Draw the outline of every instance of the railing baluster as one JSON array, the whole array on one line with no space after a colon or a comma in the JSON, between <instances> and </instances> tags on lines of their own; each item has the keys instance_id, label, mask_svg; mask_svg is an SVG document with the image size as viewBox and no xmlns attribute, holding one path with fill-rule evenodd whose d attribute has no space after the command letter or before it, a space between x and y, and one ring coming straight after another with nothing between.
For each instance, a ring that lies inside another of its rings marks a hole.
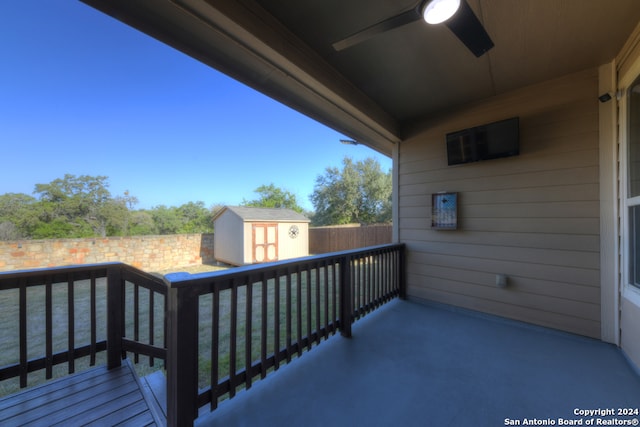
<instances>
[{"instance_id":1,"label":"railing baluster","mask_svg":"<svg viewBox=\"0 0 640 427\"><path fill-rule=\"evenodd\" d=\"M367 312L371 311L378 307L378 253L373 253L370 258L371 283L372 291L371 300Z\"/></svg>"},{"instance_id":2,"label":"railing baluster","mask_svg":"<svg viewBox=\"0 0 640 427\"><path fill-rule=\"evenodd\" d=\"M360 289L361 300L356 304L354 308L356 313L354 320L359 318L362 314L364 308L367 304L368 300L368 265L366 256L362 256L357 261L357 270L353 271L359 274L359 279L354 280L353 284Z\"/></svg>"},{"instance_id":3,"label":"railing baluster","mask_svg":"<svg viewBox=\"0 0 640 427\"><path fill-rule=\"evenodd\" d=\"M365 268L367 279L366 278L367 286L367 296L365 299L363 306L364 308L361 314L361 316L368 312L372 304L373 299L372 295L373 291L372 256L369 255L365 257Z\"/></svg>"},{"instance_id":4,"label":"railing baluster","mask_svg":"<svg viewBox=\"0 0 640 427\"><path fill-rule=\"evenodd\" d=\"M210 382L211 386L211 397L210 408L212 411L216 409L218 404L218 393L219 371L219 336L220 314L220 292L216 288L213 293L212 302L212 316L211 323L212 327L211 350L211 378Z\"/></svg>"},{"instance_id":5,"label":"railing baluster","mask_svg":"<svg viewBox=\"0 0 640 427\"><path fill-rule=\"evenodd\" d=\"M252 383L252 377L251 373L252 357L252 316L253 294L253 284L250 279L246 286L245 296L246 302L245 337L245 356L246 388L250 390Z\"/></svg>"},{"instance_id":6,"label":"railing baluster","mask_svg":"<svg viewBox=\"0 0 640 427\"><path fill-rule=\"evenodd\" d=\"M385 298L385 302L389 301L392 297L393 293L393 288L391 285L391 277L390 273L392 266L391 252L385 250L384 255L384 265L382 282L383 284L383 291L386 296Z\"/></svg>"},{"instance_id":7,"label":"railing baluster","mask_svg":"<svg viewBox=\"0 0 640 427\"><path fill-rule=\"evenodd\" d=\"M139 342L139 299L139 286L136 282L133 285L133 305L134 305L133 309L134 337L134 341ZM134 352L134 363L139 363L139 356L138 352Z\"/></svg>"},{"instance_id":8,"label":"railing baluster","mask_svg":"<svg viewBox=\"0 0 640 427\"><path fill-rule=\"evenodd\" d=\"M386 279L387 287L387 291L389 294L388 300L390 300L394 294L394 278L393 273L394 261L393 252L389 251L387 253L387 274Z\"/></svg>"},{"instance_id":9,"label":"railing baluster","mask_svg":"<svg viewBox=\"0 0 640 427\"><path fill-rule=\"evenodd\" d=\"M377 258L378 270L378 306L382 305L385 299L384 284L383 280L384 276L385 268L384 262L385 262L385 251L380 251Z\"/></svg>"},{"instance_id":10,"label":"railing baluster","mask_svg":"<svg viewBox=\"0 0 640 427\"><path fill-rule=\"evenodd\" d=\"M368 269L367 260L366 256L362 256L361 258L357 260L357 268L356 272L360 275L360 278L353 281L354 285L361 289L361 295L362 299L354 306L355 316L354 320L359 318L363 310L367 303L367 292L368 282L367 277Z\"/></svg>"},{"instance_id":11,"label":"railing baluster","mask_svg":"<svg viewBox=\"0 0 640 427\"><path fill-rule=\"evenodd\" d=\"M306 287L305 285L306 293L306 309L307 313L306 319L307 329L306 333L307 341L307 349L311 349L312 345L312 286L311 279L310 268L307 264L307 267L304 272L304 275L306 279Z\"/></svg>"},{"instance_id":12,"label":"railing baluster","mask_svg":"<svg viewBox=\"0 0 640 427\"><path fill-rule=\"evenodd\" d=\"M351 288L350 295L354 295L353 287L358 286L358 282L355 279L354 274L356 269L352 267L350 271L351 273L349 282ZM359 312L358 305L353 304L353 299L349 300L352 302L351 309L353 314L349 316L350 325L359 317L355 314ZM359 269L363 268L359 261L353 261L357 263L357 268Z\"/></svg>"},{"instance_id":13,"label":"railing baluster","mask_svg":"<svg viewBox=\"0 0 640 427\"><path fill-rule=\"evenodd\" d=\"M27 347L27 302L26 279L21 279L19 286L19 323L20 369L20 387L24 389L27 385L27 377L28 373L27 366L27 354L28 356Z\"/></svg>"},{"instance_id":14,"label":"railing baluster","mask_svg":"<svg viewBox=\"0 0 640 427\"><path fill-rule=\"evenodd\" d=\"M354 320L359 318L363 308L367 302L367 284L368 286L367 277L367 260L365 256L363 256L356 260L357 265L357 269L352 273L356 273L360 276L353 281L353 285L360 289L361 300L355 304L354 309L355 316Z\"/></svg>"},{"instance_id":15,"label":"railing baluster","mask_svg":"<svg viewBox=\"0 0 640 427\"><path fill-rule=\"evenodd\" d=\"M229 370L230 388L229 393L230 397L234 397L236 393L236 365L237 347L236 349L237 341L237 320L238 306L237 308L238 299L237 295L238 289L238 285L235 278L232 283L231 293L230 332L230 342L229 344L230 348Z\"/></svg>"},{"instance_id":16,"label":"railing baluster","mask_svg":"<svg viewBox=\"0 0 640 427\"><path fill-rule=\"evenodd\" d=\"M168 316L166 315L162 317L164 317L163 324L163 347L166 349L168 346ZM168 313L168 303L169 303L167 294L165 294L164 299L164 313ZM166 358L164 362L164 363L166 369Z\"/></svg>"},{"instance_id":17,"label":"railing baluster","mask_svg":"<svg viewBox=\"0 0 640 427\"><path fill-rule=\"evenodd\" d=\"M347 255L344 257L340 267L341 272L340 279L340 302L341 306L340 323L341 335L345 337L351 337L351 323L353 308L351 299L352 291L351 285L353 280L351 269L351 257Z\"/></svg>"},{"instance_id":18,"label":"railing baluster","mask_svg":"<svg viewBox=\"0 0 640 427\"><path fill-rule=\"evenodd\" d=\"M75 316L74 293L74 281L71 273L69 273L67 285L68 289L67 293L68 299L68 373L72 375L75 371L75 357L74 353L75 349Z\"/></svg>"},{"instance_id":19,"label":"railing baluster","mask_svg":"<svg viewBox=\"0 0 640 427\"><path fill-rule=\"evenodd\" d=\"M262 283L262 298L261 321L261 377L263 380L266 376L267 372L266 364L267 364L267 329L268 316L267 318L268 310L268 299L267 280L265 275L263 272Z\"/></svg>"},{"instance_id":20,"label":"railing baluster","mask_svg":"<svg viewBox=\"0 0 640 427\"><path fill-rule=\"evenodd\" d=\"M375 302L375 308L379 307L380 303L381 294L380 283L380 263L381 257L380 253L376 253L372 260L373 266L373 270L375 278L374 280L375 286L374 298Z\"/></svg>"},{"instance_id":21,"label":"railing baluster","mask_svg":"<svg viewBox=\"0 0 640 427\"><path fill-rule=\"evenodd\" d=\"M397 278L399 291L399 295L401 299L406 299L407 295L406 294L406 284L404 275L405 267L405 257L404 250L400 250L397 255L398 259L398 265Z\"/></svg>"},{"instance_id":22,"label":"railing baluster","mask_svg":"<svg viewBox=\"0 0 640 427\"><path fill-rule=\"evenodd\" d=\"M338 289L336 269L338 264L332 262L331 266L332 276L332 312L333 332L337 331L336 330L337 322L337 289Z\"/></svg>"},{"instance_id":23,"label":"railing baluster","mask_svg":"<svg viewBox=\"0 0 640 427\"><path fill-rule=\"evenodd\" d=\"M297 324L297 332L298 358L302 353L302 289L301 270L299 265L297 268L296 278L297 292L296 304L297 312L296 310Z\"/></svg>"},{"instance_id":24,"label":"railing baluster","mask_svg":"<svg viewBox=\"0 0 640 427\"><path fill-rule=\"evenodd\" d=\"M149 344L153 346L154 344L154 338L155 332L154 334L155 325L154 318L155 306L154 291L149 288L149 304L148 308L149 318L149 330L148 334L149 340ZM154 365L154 357L149 355L149 364L152 368Z\"/></svg>"},{"instance_id":25,"label":"railing baluster","mask_svg":"<svg viewBox=\"0 0 640 427\"><path fill-rule=\"evenodd\" d=\"M96 278L95 271L92 270L90 280L90 314L91 318L90 325L91 330L90 333L90 366L94 366L96 362L96 353L97 331L97 315L96 304L97 300L96 293Z\"/></svg>"},{"instance_id":26,"label":"railing baluster","mask_svg":"<svg viewBox=\"0 0 640 427\"><path fill-rule=\"evenodd\" d=\"M362 271L362 267L363 267L361 258L357 257L353 257L352 265L353 263L352 275L355 279L349 280L350 286L352 286L354 290L353 294L354 313L357 317L358 311L358 307L362 306L362 298L365 298L360 294L364 293L364 289L362 287L363 278Z\"/></svg>"},{"instance_id":27,"label":"railing baluster","mask_svg":"<svg viewBox=\"0 0 640 427\"><path fill-rule=\"evenodd\" d=\"M375 253L371 258L371 267L373 279L372 278L373 286L373 297L372 299L373 303L371 307L370 311L379 306L379 288L378 290L379 282L379 254Z\"/></svg>"},{"instance_id":28,"label":"railing baluster","mask_svg":"<svg viewBox=\"0 0 640 427\"><path fill-rule=\"evenodd\" d=\"M329 274L329 265L326 261L324 264L323 288L324 292L324 338L327 339L329 335Z\"/></svg>"},{"instance_id":29,"label":"railing baluster","mask_svg":"<svg viewBox=\"0 0 640 427\"><path fill-rule=\"evenodd\" d=\"M280 319L280 281L281 277L278 270L276 272L274 282L274 340L273 344L274 352L274 370L278 370L279 368L281 358L280 351L280 326L281 328Z\"/></svg>"},{"instance_id":30,"label":"railing baluster","mask_svg":"<svg viewBox=\"0 0 640 427\"><path fill-rule=\"evenodd\" d=\"M378 255L378 286L379 292L378 290L379 295L378 299L379 301L379 305L381 305L385 302L386 298L386 293L384 287L384 277L386 269L385 268L386 253L384 251L380 251Z\"/></svg>"},{"instance_id":31,"label":"railing baluster","mask_svg":"<svg viewBox=\"0 0 640 427\"><path fill-rule=\"evenodd\" d=\"M121 295L121 305L122 309L121 314L122 318L121 323L121 337L127 337L127 323L126 312L127 290L127 286L126 282L122 277L121 281L121 285L122 290ZM121 357L123 360L127 358L126 349L125 351L124 346L122 346L122 350Z\"/></svg>"},{"instance_id":32,"label":"railing baluster","mask_svg":"<svg viewBox=\"0 0 640 427\"><path fill-rule=\"evenodd\" d=\"M389 255L390 260L389 277L389 285L396 296L399 289L396 282L397 273L398 259L396 252L390 252L390 257Z\"/></svg>"},{"instance_id":33,"label":"railing baluster","mask_svg":"<svg viewBox=\"0 0 640 427\"><path fill-rule=\"evenodd\" d=\"M383 265L381 282L382 284L382 290L385 297L385 302L391 299L391 289L389 288L390 278L389 274L390 266L390 256L389 258L390 253L386 250L383 254Z\"/></svg>"},{"instance_id":34,"label":"railing baluster","mask_svg":"<svg viewBox=\"0 0 640 427\"><path fill-rule=\"evenodd\" d=\"M370 269L372 277L372 294L370 307L368 311L371 311L378 306L378 254L373 254L370 259L371 265Z\"/></svg>"},{"instance_id":35,"label":"railing baluster","mask_svg":"<svg viewBox=\"0 0 640 427\"><path fill-rule=\"evenodd\" d=\"M377 308L381 305L383 296L381 284L381 278L382 268L381 264L382 260L382 252L376 252L373 262L374 263L375 283L375 308Z\"/></svg>"},{"instance_id":36,"label":"railing baluster","mask_svg":"<svg viewBox=\"0 0 640 427\"><path fill-rule=\"evenodd\" d=\"M291 273L288 267L286 273L286 287L285 292L286 316L285 320L286 336L286 357L287 363L291 362L292 350L292 286Z\"/></svg>"},{"instance_id":37,"label":"railing baluster","mask_svg":"<svg viewBox=\"0 0 640 427\"><path fill-rule=\"evenodd\" d=\"M118 267L112 267L108 269L107 278L107 304L108 308L107 321L107 365L108 369L112 369L121 366L123 348L122 343L122 338L124 336L124 308L123 304L124 298L124 283L122 279L122 270Z\"/></svg>"},{"instance_id":38,"label":"railing baluster","mask_svg":"<svg viewBox=\"0 0 640 427\"><path fill-rule=\"evenodd\" d=\"M321 301L320 290L321 286L320 281L320 266L316 264L315 273L315 296L316 304L315 302L316 320L316 343L320 344L321 334Z\"/></svg>"},{"instance_id":39,"label":"railing baluster","mask_svg":"<svg viewBox=\"0 0 640 427\"><path fill-rule=\"evenodd\" d=\"M53 375L53 315L52 292L52 279L50 275L47 278L45 286L45 314L46 318L45 323L45 342L45 379L51 379Z\"/></svg>"}]
</instances>

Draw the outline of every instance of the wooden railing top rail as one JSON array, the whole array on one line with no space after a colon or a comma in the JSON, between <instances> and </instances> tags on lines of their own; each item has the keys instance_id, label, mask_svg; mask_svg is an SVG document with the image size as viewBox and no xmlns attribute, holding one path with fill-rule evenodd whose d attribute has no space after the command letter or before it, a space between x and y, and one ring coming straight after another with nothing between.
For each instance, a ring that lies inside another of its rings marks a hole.
<instances>
[{"instance_id":1,"label":"wooden railing top rail","mask_svg":"<svg viewBox=\"0 0 640 427\"><path fill-rule=\"evenodd\" d=\"M159 284L164 282L161 277L148 273L126 264L118 262L110 262L108 263L75 265L56 267L42 268L27 270L20 270L0 272L0 290L12 288L17 279L26 279L26 285L29 286L42 284L41 279L45 277L50 278L54 282L64 282L68 280L70 274L72 274L74 280L81 280L88 279L92 277L107 277L107 269L121 267L129 276L134 275L147 283L152 283ZM153 290L160 292L157 288Z\"/></svg>"},{"instance_id":2,"label":"wooden railing top rail","mask_svg":"<svg viewBox=\"0 0 640 427\"><path fill-rule=\"evenodd\" d=\"M166 279L170 287L177 288L188 286L192 286L205 285L210 283L212 279L217 279L232 280L238 278L243 278L249 275L261 278L263 274L274 276L278 270L287 269L292 270L298 267L341 259L346 256L353 255L361 256L369 252L374 253L379 251L392 250L405 246L403 244L386 244L329 253L267 263L255 264L237 267L230 270L221 270L210 272L191 274L186 274L178 273L167 275Z\"/></svg>"},{"instance_id":3,"label":"wooden railing top rail","mask_svg":"<svg viewBox=\"0 0 640 427\"><path fill-rule=\"evenodd\" d=\"M43 278L51 279L54 282L66 282L71 274L74 280L80 280L89 279L92 277L106 277L108 268L117 265L125 265L118 263L108 263L104 264L78 265L70 266L46 268L0 272L0 290L16 288L17 279L25 282L26 286L41 285Z\"/></svg>"}]
</instances>

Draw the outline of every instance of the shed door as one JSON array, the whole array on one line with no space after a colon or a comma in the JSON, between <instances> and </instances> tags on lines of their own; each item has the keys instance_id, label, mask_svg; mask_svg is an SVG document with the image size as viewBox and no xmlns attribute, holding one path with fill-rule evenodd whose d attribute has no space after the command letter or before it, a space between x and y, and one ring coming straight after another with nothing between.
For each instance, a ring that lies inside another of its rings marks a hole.
<instances>
[{"instance_id":1,"label":"shed door","mask_svg":"<svg viewBox=\"0 0 640 427\"><path fill-rule=\"evenodd\" d=\"M253 262L257 263L274 261L278 260L278 224L258 223L253 225Z\"/></svg>"}]
</instances>

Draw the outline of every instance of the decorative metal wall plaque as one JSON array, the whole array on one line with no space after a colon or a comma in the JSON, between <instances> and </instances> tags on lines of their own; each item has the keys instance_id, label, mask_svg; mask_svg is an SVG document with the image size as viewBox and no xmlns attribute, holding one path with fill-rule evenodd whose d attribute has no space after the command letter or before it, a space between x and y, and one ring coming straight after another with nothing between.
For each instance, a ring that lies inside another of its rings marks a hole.
<instances>
[{"instance_id":1,"label":"decorative metal wall plaque","mask_svg":"<svg viewBox=\"0 0 640 427\"><path fill-rule=\"evenodd\" d=\"M457 230L457 193L446 193L440 193L432 194L432 215L431 226L433 229L444 230Z\"/></svg>"}]
</instances>

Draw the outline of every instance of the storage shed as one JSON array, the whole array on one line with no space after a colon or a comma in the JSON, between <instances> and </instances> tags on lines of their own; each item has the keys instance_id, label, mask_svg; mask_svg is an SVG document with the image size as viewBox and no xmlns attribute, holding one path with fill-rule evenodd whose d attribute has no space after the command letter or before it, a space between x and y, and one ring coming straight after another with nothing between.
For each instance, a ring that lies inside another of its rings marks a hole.
<instances>
[{"instance_id":1,"label":"storage shed","mask_svg":"<svg viewBox=\"0 0 640 427\"><path fill-rule=\"evenodd\" d=\"M217 260L234 265L242 265L280 260L305 256L309 254L308 228L310 220L303 215L290 209L278 208L266 208L226 206L214 216L214 252Z\"/></svg>"}]
</instances>

